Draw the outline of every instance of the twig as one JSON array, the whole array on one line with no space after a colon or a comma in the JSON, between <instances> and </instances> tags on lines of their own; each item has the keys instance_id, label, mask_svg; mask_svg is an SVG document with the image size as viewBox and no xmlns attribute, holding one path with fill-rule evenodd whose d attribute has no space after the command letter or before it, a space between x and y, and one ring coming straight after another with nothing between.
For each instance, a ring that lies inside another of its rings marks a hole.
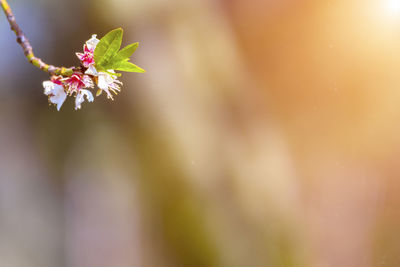
<instances>
[{"instance_id":1,"label":"twig","mask_svg":"<svg viewBox=\"0 0 400 267\"><path fill-rule=\"evenodd\" d=\"M0 0L0 3L3 10L11 27L11 30L14 31L17 37L17 41L23 49L25 56L30 63L44 71L50 73L48 74L54 75L71 76L74 72L79 70L80 68L71 67L71 68L60 67L56 67L52 65L47 64L39 58L34 55L32 47L29 41L26 37L17 23L11 9L6 0Z\"/></svg>"}]
</instances>

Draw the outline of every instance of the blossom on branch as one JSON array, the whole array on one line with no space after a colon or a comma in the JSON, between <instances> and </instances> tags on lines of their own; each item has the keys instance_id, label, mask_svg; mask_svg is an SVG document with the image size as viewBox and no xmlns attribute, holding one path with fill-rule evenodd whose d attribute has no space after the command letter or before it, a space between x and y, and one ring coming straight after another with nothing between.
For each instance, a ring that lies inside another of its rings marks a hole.
<instances>
[{"instance_id":1,"label":"blossom on branch","mask_svg":"<svg viewBox=\"0 0 400 267\"><path fill-rule=\"evenodd\" d=\"M129 45L121 49L123 30L119 28L111 31L99 40L95 33L83 46L83 53L75 53L81 63L79 67L73 67L67 68L50 65L34 55L32 46L27 38L17 23L13 13L6 0L0 0L0 5L4 12L11 27L11 30L16 34L18 42L22 48L25 56L30 63L51 75L51 80L43 82L44 93L48 98L49 102L56 105L58 111L68 96L75 97L75 110L80 109L82 104L86 98L89 103L94 101L93 93L86 89L93 88L96 82L99 89L96 96L99 96L104 90L108 98L113 100L112 93L116 94L121 91L122 83L116 78L122 75L114 71L135 72L144 73L144 70L129 61L131 56L136 50L139 44L135 43Z\"/></svg>"},{"instance_id":2,"label":"blossom on branch","mask_svg":"<svg viewBox=\"0 0 400 267\"><path fill-rule=\"evenodd\" d=\"M63 79L62 81L65 83L66 89L68 94L71 95L74 93L78 93L81 89L86 88L93 88L94 86L92 79L87 75L83 75L78 73L76 73L71 76Z\"/></svg>"},{"instance_id":3,"label":"blossom on branch","mask_svg":"<svg viewBox=\"0 0 400 267\"><path fill-rule=\"evenodd\" d=\"M117 80L115 73L113 70L108 70L108 74L107 72L100 72L98 73L97 86L99 87L99 91L97 92L97 96L99 96L102 92L103 91L107 93L107 98L113 100L113 97L110 91L111 91L115 94L116 94L121 91L120 90L120 85L122 85L121 81Z\"/></svg>"},{"instance_id":4,"label":"blossom on branch","mask_svg":"<svg viewBox=\"0 0 400 267\"><path fill-rule=\"evenodd\" d=\"M76 53L77 56L81 62L84 67L87 68L85 74L93 75L97 75L97 71L95 67L94 68L95 63L94 58L94 52L97 45L100 41L100 40L96 38L98 36L95 34L91 36L93 37L87 41L86 42L83 47L84 53Z\"/></svg>"},{"instance_id":5,"label":"blossom on branch","mask_svg":"<svg viewBox=\"0 0 400 267\"><path fill-rule=\"evenodd\" d=\"M87 42L86 40L86 45L88 49L94 53L94 51L97 45L100 41L101 40L97 39L97 34L93 34L91 38Z\"/></svg>"},{"instance_id":6,"label":"blossom on branch","mask_svg":"<svg viewBox=\"0 0 400 267\"><path fill-rule=\"evenodd\" d=\"M93 102L94 98L92 92L88 90L97 85L98 89L96 96L99 96L104 91L109 99L113 100L113 93L116 94L121 91L122 82L117 79L121 74L114 71L139 72L144 73L146 71L128 61L130 57L138 47L138 43L131 44L120 50L123 32L122 29L117 29L110 32L99 40L95 34L83 45L83 53L75 53L81 63L81 67L75 71L68 77L58 76L50 81L43 82L45 89L45 94L49 96L49 101L57 105L58 111L68 95L69 96L75 97L75 110L81 109L81 105L84 101Z\"/></svg>"},{"instance_id":7,"label":"blossom on branch","mask_svg":"<svg viewBox=\"0 0 400 267\"><path fill-rule=\"evenodd\" d=\"M94 53L93 55L94 49L93 51L89 50L85 43L84 48L84 53L76 53L77 56L82 63L83 66L87 68L92 65L94 65Z\"/></svg>"},{"instance_id":8,"label":"blossom on branch","mask_svg":"<svg viewBox=\"0 0 400 267\"><path fill-rule=\"evenodd\" d=\"M52 81L44 81L43 84L44 90L44 94L48 96L49 103L55 104L57 108L59 111L61 107L65 100L66 100L67 94L64 89L64 87L61 82L59 77L52 77Z\"/></svg>"},{"instance_id":9,"label":"blossom on branch","mask_svg":"<svg viewBox=\"0 0 400 267\"><path fill-rule=\"evenodd\" d=\"M75 103L75 110L81 109L81 103L83 103L85 99L84 98L85 95L88 102L93 102L94 100L93 94L88 90L82 89L76 94Z\"/></svg>"}]
</instances>

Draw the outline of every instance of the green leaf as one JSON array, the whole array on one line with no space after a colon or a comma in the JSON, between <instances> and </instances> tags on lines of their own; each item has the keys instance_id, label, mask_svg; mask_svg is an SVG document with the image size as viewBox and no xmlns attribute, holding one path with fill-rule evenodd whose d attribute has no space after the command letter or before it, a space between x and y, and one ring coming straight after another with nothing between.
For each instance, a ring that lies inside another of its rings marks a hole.
<instances>
[{"instance_id":1,"label":"green leaf","mask_svg":"<svg viewBox=\"0 0 400 267\"><path fill-rule=\"evenodd\" d=\"M105 70L104 72L115 78L117 77L121 77L122 75L122 74L109 71Z\"/></svg>"},{"instance_id":2,"label":"green leaf","mask_svg":"<svg viewBox=\"0 0 400 267\"><path fill-rule=\"evenodd\" d=\"M141 68L130 62L125 61L121 61L118 66L115 67L115 70L129 72L136 72L143 73L146 71Z\"/></svg>"},{"instance_id":3,"label":"green leaf","mask_svg":"<svg viewBox=\"0 0 400 267\"><path fill-rule=\"evenodd\" d=\"M116 60L116 57L114 57L107 65L103 66L105 70L115 69L119 66L124 62L128 62L129 60L129 58L128 58L121 60Z\"/></svg>"},{"instance_id":4,"label":"green leaf","mask_svg":"<svg viewBox=\"0 0 400 267\"><path fill-rule=\"evenodd\" d=\"M134 43L127 46L120 50L117 54L113 59L113 61L121 61L127 59L129 59L136 50L138 48L139 44L140 43Z\"/></svg>"},{"instance_id":5,"label":"green leaf","mask_svg":"<svg viewBox=\"0 0 400 267\"><path fill-rule=\"evenodd\" d=\"M103 66L106 66L111 60L111 59L115 57L117 53L120 48L122 41L123 32L122 28L118 28L118 29L113 30L108 33L102 38L101 38L99 43L98 43L94 52L94 58L96 66L100 70L104 68Z\"/></svg>"},{"instance_id":6,"label":"green leaf","mask_svg":"<svg viewBox=\"0 0 400 267\"><path fill-rule=\"evenodd\" d=\"M121 50L112 58L106 63L105 62L102 66L104 70L112 70L116 68L123 62L129 61L129 57L133 54L139 45L139 43L135 43L125 47L125 48Z\"/></svg>"},{"instance_id":7,"label":"green leaf","mask_svg":"<svg viewBox=\"0 0 400 267\"><path fill-rule=\"evenodd\" d=\"M129 61L129 57L134 53L138 46L138 43L134 43L125 47L125 48L121 50L112 58L106 63L108 64L103 64L102 67L106 70L110 69L114 69L117 67L123 62Z\"/></svg>"}]
</instances>

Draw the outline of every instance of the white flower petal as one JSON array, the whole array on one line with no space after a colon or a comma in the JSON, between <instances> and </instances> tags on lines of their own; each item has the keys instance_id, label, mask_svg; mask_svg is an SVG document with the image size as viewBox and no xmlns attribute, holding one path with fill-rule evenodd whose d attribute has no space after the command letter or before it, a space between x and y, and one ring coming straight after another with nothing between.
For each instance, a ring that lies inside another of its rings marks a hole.
<instances>
[{"instance_id":1,"label":"white flower petal","mask_svg":"<svg viewBox=\"0 0 400 267\"><path fill-rule=\"evenodd\" d=\"M50 102L51 102L57 105L57 110L59 111L62 105L65 101L67 97L67 94L63 91L56 95L52 96L49 98Z\"/></svg>"},{"instance_id":2,"label":"white flower petal","mask_svg":"<svg viewBox=\"0 0 400 267\"><path fill-rule=\"evenodd\" d=\"M87 101L89 102L93 102L94 100L94 98L92 94L89 90L82 89L77 93L75 101L75 109L81 109L81 105L85 100L84 96L86 96Z\"/></svg>"},{"instance_id":3,"label":"white flower petal","mask_svg":"<svg viewBox=\"0 0 400 267\"><path fill-rule=\"evenodd\" d=\"M97 70L96 69L93 65L88 66L90 67L85 71L85 74L90 75L97 76L98 74Z\"/></svg>"},{"instance_id":4,"label":"white flower petal","mask_svg":"<svg viewBox=\"0 0 400 267\"><path fill-rule=\"evenodd\" d=\"M52 103L57 105L57 110L59 110L66 99L67 95L65 91L63 86L55 83L51 81L44 81L43 84L44 90L44 94L49 96L49 101Z\"/></svg>"},{"instance_id":5,"label":"white flower petal","mask_svg":"<svg viewBox=\"0 0 400 267\"><path fill-rule=\"evenodd\" d=\"M82 79L83 82L85 86L85 88L93 88L94 86L94 84L92 80L88 75L84 75Z\"/></svg>"},{"instance_id":6,"label":"white flower petal","mask_svg":"<svg viewBox=\"0 0 400 267\"><path fill-rule=\"evenodd\" d=\"M52 90L53 92L54 86L55 84L51 81L44 81L43 84L44 90L44 94L47 95L51 94Z\"/></svg>"},{"instance_id":7,"label":"white flower petal","mask_svg":"<svg viewBox=\"0 0 400 267\"><path fill-rule=\"evenodd\" d=\"M86 42L87 47L91 50L94 50L99 42L101 41L95 37L97 37L97 35L95 34L93 34L91 39Z\"/></svg>"},{"instance_id":8,"label":"white flower petal","mask_svg":"<svg viewBox=\"0 0 400 267\"><path fill-rule=\"evenodd\" d=\"M89 102L93 102L94 100L93 93L92 95L91 91L83 89L82 88L81 93L82 95L86 96L87 101Z\"/></svg>"},{"instance_id":9,"label":"white flower petal","mask_svg":"<svg viewBox=\"0 0 400 267\"><path fill-rule=\"evenodd\" d=\"M97 84L99 88L103 90L107 90L108 88L108 76L110 76L110 75L104 72L99 72L98 75L98 82Z\"/></svg>"},{"instance_id":10,"label":"white flower petal","mask_svg":"<svg viewBox=\"0 0 400 267\"><path fill-rule=\"evenodd\" d=\"M110 90L116 94L116 93L120 91L120 86L117 84L123 84L119 81L113 76L108 73L104 72L100 72L99 71L98 76L97 84L99 88L107 93L107 98L113 99L113 95L111 94ZM108 72L115 73L114 70L108 70Z\"/></svg>"}]
</instances>

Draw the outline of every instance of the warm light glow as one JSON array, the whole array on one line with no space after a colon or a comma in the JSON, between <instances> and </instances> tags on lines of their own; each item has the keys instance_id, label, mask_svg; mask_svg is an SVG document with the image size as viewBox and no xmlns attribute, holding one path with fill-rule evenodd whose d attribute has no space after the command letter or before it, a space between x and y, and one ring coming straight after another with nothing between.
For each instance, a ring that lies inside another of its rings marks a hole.
<instances>
[{"instance_id":1,"label":"warm light glow","mask_svg":"<svg viewBox=\"0 0 400 267\"><path fill-rule=\"evenodd\" d=\"M386 0L385 2L384 0L385 6L385 11L386 15L390 16L391 17L400 17L400 0Z\"/></svg>"},{"instance_id":2,"label":"warm light glow","mask_svg":"<svg viewBox=\"0 0 400 267\"><path fill-rule=\"evenodd\" d=\"M371 0L367 3L372 3L364 6L369 18L366 20L370 20L371 25L369 25L371 31L376 30L375 33L380 34L390 34L387 36L399 36L395 32L399 31L400 25L400 0Z\"/></svg>"}]
</instances>

